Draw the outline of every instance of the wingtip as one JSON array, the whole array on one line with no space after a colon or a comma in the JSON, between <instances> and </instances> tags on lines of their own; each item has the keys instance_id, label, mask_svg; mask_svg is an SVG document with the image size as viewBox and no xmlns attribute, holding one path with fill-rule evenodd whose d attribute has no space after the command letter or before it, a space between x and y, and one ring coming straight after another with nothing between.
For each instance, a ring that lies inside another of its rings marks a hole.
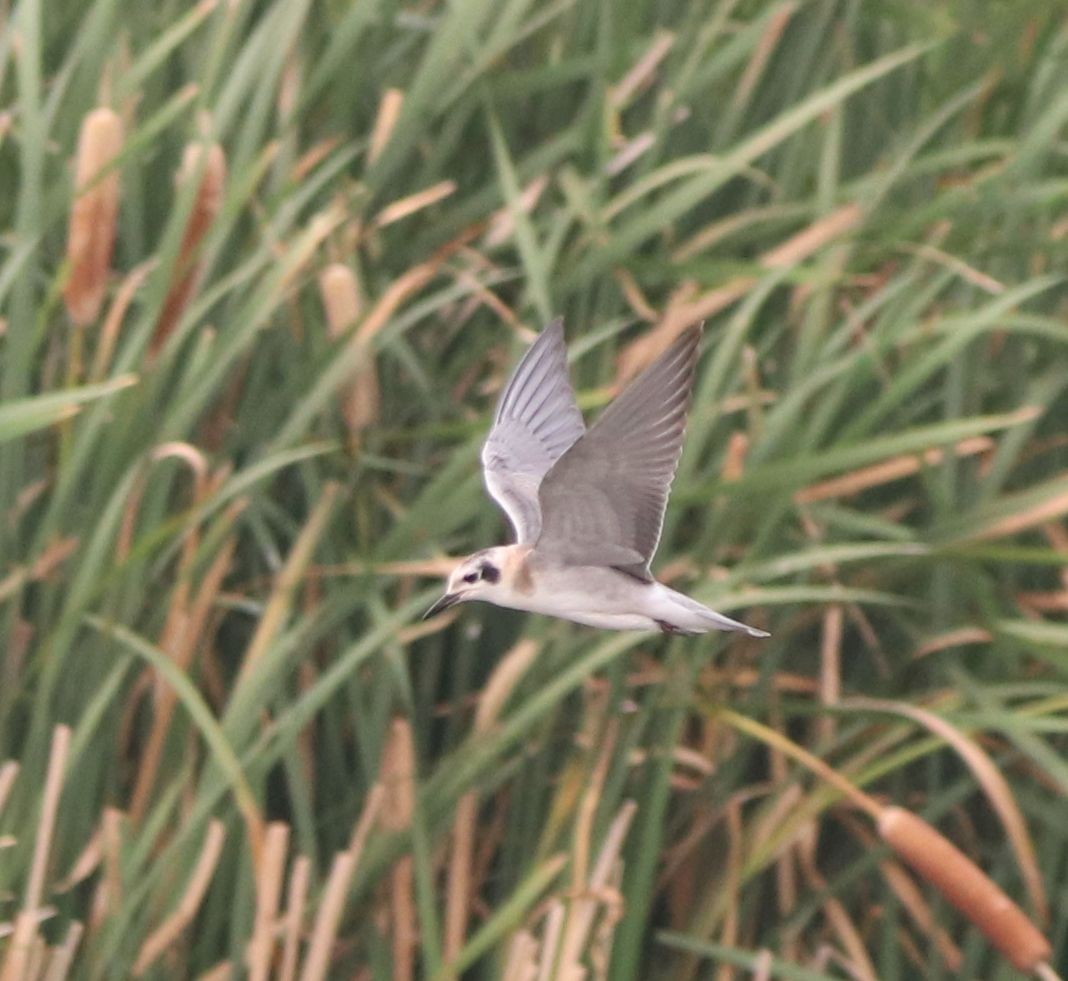
<instances>
[{"instance_id":1,"label":"wingtip","mask_svg":"<svg viewBox=\"0 0 1068 981\"><path fill-rule=\"evenodd\" d=\"M556 315L544 328L542 333L556 333L563 337L564 333L564 317L561 315Z\"/></svg>"}]
</instances>

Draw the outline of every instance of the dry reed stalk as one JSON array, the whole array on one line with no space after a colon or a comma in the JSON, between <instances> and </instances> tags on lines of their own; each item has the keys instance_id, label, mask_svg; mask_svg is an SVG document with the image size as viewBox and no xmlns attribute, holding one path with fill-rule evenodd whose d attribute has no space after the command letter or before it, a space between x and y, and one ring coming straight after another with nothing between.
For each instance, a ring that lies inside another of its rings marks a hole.
<instances>
[{"instance_id":1,"label":"dry reed stalk","mask_svg":"<svg viewBox=\"0 0 1068 981\"><path fill-rule=\"evenodd\" d=\"M749 210L714 221L689 237L673 249L670 256L672 263L683 263L704 251L710 249L736 232L744 229L768 216L770 209L749 209Z\"/></svg>"},{"instance_id":2,"label":"dry reed stalk","mask_svg":"<svg viewBox=\"0 0 1068 981\"><path fill-rule=\"evenodd\" d=\"M123 127L119 115L110 108L102 107L93 110L86 116L81 126L75 168L75 194L68 227L67 256L70 272L62 293L69 316L75 327L85 327L95 321L102 305L107 286L116 235L119 198L119 170L115 164L122 147Z\"/></svg>"},{"instance_id":3,"label":"dry reed stalk","mask_svg":"<svg viewBox=\"0 0 1068 981\"><path fill-rule=\"evenodd\" d=\"M563 929L565 920L565 907L562 900L556 899L550 905L546 916L541 949L541 961L536 981L556 981L555 971L558 961L557 955L561 933Z\"/></svg>"},{"instance_id":4,"label":"dry reed stalk","mask_svg":"<svg viewBox=\"0 0 1068 981\"><path fill-rule=\"evenodd\" d=\"M619 82L609 87L608 100L611 106L617 110L622 109L639 93L652 82L658 67L670 52L677 38L673 32L659 29L648 47L638 60L627 72Z\"/></svg>"},{"instance_id":5,"label":"dry reed stalk","mask_svg":"<svg viewBox=\"0 0 1068 981\"><path fill-rule=\"evenodd\" d=\"M162 630L159 647L183 669L187 667L200 631L190 623L188 598L190 589L190 573L200 542L199 528L194 528L182 541L175 586ZM140 822L152 785L177 696L147 668L144 675L155 679L153 725L146 748L140 755L140 761L129 813L136 824ZM186 442L172 441L157 446L150 455L153 462L169 459L177 459L187 464L193 476L194 502L199 504L208 492L207 459L200 450ZM127 555L132 544L147 477L142 474L129 495L124 508L116 551L121 556Z\"/></svg>"},{"instance_id":6,"label":"dry reed stalk","mask_svg":"<svg viewBox=\"0 0 1068 981\"><path fill-rule=\"evenodd\" d=\"M374 567L376 572L384 575L441 577L448 576L462 559L457 557L441 556L443 557L421 560L409 560L377 563ZM366 567L358 562L339 566L320 567L319 573L328 568L330 572L342 575L349 575Z\"/></svg>"},{"instance_id":7,"label":"dry reed stalk","mask_svg":"<svg viewBox=\"0 0 1068 981\"><path fill-rule=\"evenodd\" d=\"M886 807L877 823L880 836L913 871L937 889L945 899L969 919L1018 970L1030 972L1049 959L1052 949L1050 944L1018 906L963 853L938 831L921 818L900 807Z\"/></svg>"},{"instance_id":8,"label":"dry reed stalk","mask_svg":"<svg viewBox=\"0 0 1068 981\"><path fill-rule=\"evenodd\" d=\"M634 315L652 324L659 318L657 312L647 299L633 274L622 268L618 268L613 271L613 277L619 285L624 299Z\"/></svg>"},{"instance_id":9,"label":"dry reed stalk","mask_svg":"<svg viewBox=\"0 0 1068 981\"><path fill-rule=\"evenodd\" d=\"M962 279L993 296L1003 294L1006 288L1003 283L964 262L959 256L950 254L930 244L923 243L915 245L902 244L902 250L922 257L953 271ZM1004 339L1004 333L998 333L991 338L991 345L995 352L999 351Z\"/></svg>"},{"instance_id":10,"label":"dry reed stalk","mask_svg":"<svg viewBox=\"0 0 1068 981\"><path fill-rule=\"evenodd\" d=\"M994 762L979 745L943 718L921 707L887 700L858 698L849 700L851 705L858 705L907 717L919 723L953 748L969 768L1000 820L1016 858L1038 921L1044 924L1049 923L1049 905L1039 864L1024 816L1018 805L1008 782Z\"/></svg>"},{"instance_id":11,"label":"dry reed stalk","mask_svg":"<svg viewBox=\"0 0 1068 981\"><path fill-rule=\"evenodd\" d=\"M0 975L0 981L19 981L28 976L29 961L36 947L38 918L47 874L47 869L71 738L71 729L65 725L59 725L54 729L42 798L41 809L32 859L21 910L16 917L12 936Z\"/></svg>"},{"instance_id":12,"label":"dry reed stalk","mask_svg":"<svg viewBox=\"0 0 1068 981\"><path fill-rule=\"evenodd\" d=\"M895 481L919 472L925 466L933 467L941 463L945 455L941 448L932 448L922 452L898 456L801 489L794 494L795 503L803 504L853 495L867 489ZM994 441L988 436L976 436L959 441L950 451L957 457L964 457L986 452L994 448Z\"/></svg>"},{"instance_id":13,"label":"dry reed stalk","mask_svg":"<svg viewBox=\"0 0 1068 981\"><path fill-rule=\"evenodd\" d=\"M743 431L733 431L729 439L721 469L721 479L725 482L733 482L739 480L743 476L746 458L750 443L748 434Z\"/></svg>"},{"instance_id":14,"label":"dry reed stalk","mask_svg":"<svg viewBox=\"0 0 1068 981\"><path fill-rule=\"evenodd\" d=\"M828 923L840 942L847 956L851 974L861 981L878 981L878 977L863 940L861 932L850 916L842 902L831 893L826 880L819 871L816 861L818 827L814 821L808 824L808 832L799 844L798 852L802 871L812 889L824 894L822 908Z\"/></svg>"},{"instance_id":15,"label":"dry reed stalk","mask_svg":"<svg viewBox=\"0 0 1068 981\"><path fill-rule=\"evenodd\" d=\"M513 935L509 944L502 973L502 981L535 981L537 973L537 957L539 946L537 941L529 930L521 929Z\"/></svg>"},{"instance_id":16,"label":"dry reed stalk","mask_svg":"<svg viewBox=\"0 0 1068 981\"><path fill-rule=\"evenodd\" d=\"M62 943L52 950L47 969L43 977L43 981L66 981L70 974L76 952L85 929L81 922L75 921L69 925L65 938Z\"/></svg>"},{"instance_id":17,"label":"dry reed stalk","mask_svg":"<svg viewBox=\"0 0 1068 981\"><path fill-rule=\"evenodd\" d=\"M833 707L839 704L841 693L841 650L844 616L843 607L839 604L831 604L823 611L820 650L819 698L821 704L826 707ZM817 718L816 731L818 739L828 742L832 739L836 730L836 718L830 714L822 714Z\"/></svg>"},{"instance_id":18,"label":"dry reed stalk","mask_svg":"<svg viewBox=\"0 0 1068 981\"><path fill-rule=\"evenodd\" d=\"M377 782L369 790L360 816L354 827L350 840L348 850L359 859L362 855L368 839L377 822L381 819L383 808L387 801L387 789L381 782Z\"/></svg>"},{"instance_id":19,"label":"dry reed stalk","mask_svg":"<svg viewBox=\"0 0 1068 981\"><path fill-rule=\"evenodd\" d=\"M409 269L393 281L363 319L359 328L347 342L347 349L363 350L371 340L389 321L397 309L410 297L427 285L437 274L443 263L450 257L465 247L470 240L479 234L483 226L479 224L469 228L437 250L429 259Z\"/></svg>"},{"instance_id":20,"label":"dry reed stalk","mask_svg":"<svg viewBox=\"0 0 1068 981\"><path fill-rule=\"evenodd\" d=\"M962 953L947 932L941 927L914 881L897 862L883 861L879 863L881 872L895 895L917 927L930 937L938 949L940 958L951 971L959 971L962 963Z\"/></svg>"},{"instance_id":21,"label":"dry reed stalk","mask_svg":"<svg viewBox=\"0 0 1068 981\"><path fill-rule=\"evenodd\" d=\"M125 816L124 812L112 807L105 807L102 817L100 831L101 853L103 865L103 874L95 889L90 907L89 922L89 930L93 931L105 921L121 898L122 892L121 856L122 838L122 822Z\"/></svg>"},{"instance_id":22,"label":"dry reed stalk","mask_svg":"<svg viewBox=\"0 0 1068 981\"><path fill-rule=\"evenodd\" d=\"M214 610L222 582L230 567L236 541L232 536L223 543L207 570L198 592L191 605L187 605L185 591L176 585L176 596L172 608L176 614L172 622L169 610L160 647L183 672L189 668L209 618ZM141 759L130 805L131 820L140 823L148 804L170 729L178 694L169 686L165 686L157 693L152 726ZM181 562L180 583L188 582L182 573L187 572L196 553L190 553L189 563ZM190 534L186 542L198 542L200 537Z\"/></svg>"},{"instance_id":23,"label":"dry reed stalk","mask_svg":"<svg viewBox=\"0 0 1068 981\"><path fill-rule=\"evenodd\" d=\"M382 785L376 784L368 795L362 812L353 832L348 849L336 855L322 897L309 942L307 954L301 975L301 981L321 981L328 977L331 957L351 878L359 864L368 837L376 821L381 819L381 809L386 797Z\"/></svg>"},{"instance_id":24,"label":"dry reed stalk","mask_svg":"<svg viewBox=\"0 0 1068 981\"><path fill-rule=\"evenodd\" d=\"M772 977L772 969L774 965L774 958L772 952L765 947L756 952L756 957L754 958L751 981L771 981Z\"/></svg>"},{"instance_id":25,"label":"dry reed stalk","mask_svg":"<svg viewBox=\"0 0 1068 981\"><path fill-rule=\"evenodd\" d=\"M134 297L156 265L156 260L152 259L138 265L126 275L117 290L106 315L99 336L90 371L90 381L100 381L105 377L111 365L120 330L126 314Z\"/></svg>"},{"instance_id":26,"label":"dry reed stalk","mask_svg":"<svg viewBox=\"0 0 1068 981\"><path fill-rule=\"evenodd\" d=\"M403 106L404 94L402 90L394 88L387 88L383 93L381 98L370 138L367 159L369 165L374 164L388 144Z\"/></svg>"},{"instance_id":27,"label":"dry reed stalk","mask_svg":"<svg viewBox=\"0 0 1068 981\"><path fill-rule=\"evenodd\" d=\"M987 644L993 640L993 635L985 629L976 627L964 627L941 634L920 645L912 654L912 659L916 660L952 647L975 644Z\"/></svg>"},{"instance_id":28,"label":"dry reed stalk","mask_svg":"<svg viewBox=\"0 0 1068 981\"><path fill-rule=\"evenodd\" d=\"M611 177L620 174L647 153L656 145L658 134L652 130L645 130L632 137L622 144L614 155L604 164L603 171L606 175ZM678 107L672 119L680 122L689 117L689 109L685 107Z\"/></svg>"},{"instance_id":29,"label":"dry reed stalk","mask_svg":"<svg viewBox=\"0 0 1068 981\"><path fill-rule=\"evenodd\" d=\"M177 259L172 271L172 280L150 343L150 353L157 353L176 327L195 289L201 268L200 250L203 240L221 209L227 174L226 158L221 146L216 143L193 143L186 146L176 178L178 188L199 177L199 182L183 234Z\"/></svg>"},{"instance_id":30,"label":"dry reed stalk","mask_svg":"<svg viewBox=\"0 0 1068 981\"><path fill-rule=\"evenodd\" d=\"M726 900L719 906L723 911L719 943L731 947L738 945L739 925L739 897L744 850L741 802L738 795L734 795L724 806L724 824L727 836L727 853L721 878L722 882L717 891ZM732 981L734 974L733 966L723 964L716 973L719 981Z\"/></svg>"},{"instance_id":31,"label":"dry reed stalk","mask_svg":"<svg viewBox=\"0 0 1068 981\"><path fill-rule=\"evenodd\" d=\"M217 864L225 837L225 829L221 821L213 819L208 826L200 854L176 909L143 943L134 965L133 972L136 977L142 975L184 931L192 922L198 911L209 886Z\"/></svg>"},{"instance_id":32,"label":"dry reed stalk","mask_svg":"<svg viewBox=\"0 0 1068 981\"><path fill-rule=\"evenodd\" d=\"M1010 536L1060 518L1068 513L1068 493L1062 493L1027 509L994 521L975 532L968 534L962 539L969 542L990 540Z\"/></svg>"},{"instance_id":33,"label":"dry reed stalk","mask_svg":"<svg viewBox=\"0 0 1068 981\"><path fill-rule=\"evenodd\" d=\"M760 257L759 262L764 268L771 269L787 268L801 262L831 242L850 231L860 223L863 213L859 205L852 203L843 206L813 223L808 227L773 249L766 252Z\"/></svg>"},{"instance_id":34,"label":"dry reed stalk","mask_svg":"<svg viewBox=\"0 0 1068 981\"><path fill-rule=\"evenodd\" d=\"M261 866L256 873L256 910L252 935L247 951L248 975L251 981L266 981L269 975L275 939L277 913L282 889L289 837L289 826L283 822L271 822L266 829Z\"/></svg>"},{"instance_id":35,"label":"dry reed stalk","mask_svg":"<svg viewBox=\"0 0 1068 981\"><path fill-rule=\"evenodd\" d=\"M1068 528L1055 521L1045 524L1042 528L1042 532L1054 550L1063 553L1068 553ZM1068 564L1060 571L1060 580L1065 589L1068 590Z\"/></svg>"},{"instance_id":36,"label":"dry reed stalk","mask_svg":"<svg viewBox=\"0 0 1068 981\"><path fill-rule=\"evenodd\" d=\"M660 354L687 328L703 321L729 306L747 294L756 281L754 277L738 277L721 286L703 293L692 299L683 299L671 303L654 328L625 347L618 358L615 386L617 391L638 374Z\"/></svg>"},{"instance_id":37,"label":"dry reed stalk","mask_svg":"<svg viewBox=\"0 0 1068 981\"><path fill-rule=\"evenodd\" d=\"M0 815L2 813L19 772L20 767L18 761L10 760L0 766Z\"/></svg>"},{"instance_id":38,"label":"dry reed stalk","mask_svg":"<svg viewBox=\"0 0 1068 981\"><path fill-rule=\"evenodd\" d=\"M735 88L731 102L731 109L738 112L749 102L789 23L797 9L797 3L791 0L780 5L771 15Z\"/></svg>"},{"instance_id":39,"label":"dry reed stalk","mask_svg":"<svg viewBox=\"0 0 1068 981\"><path fill-rule=\"evenodd\" d=\"M321 981L327 977L333 946L343 910L347 888L356 867L356 858L351 852L346 851L336 854L325 888L309 945L308 953L300 981Z\"/></svg>"},{"instance_id":40,"label":"dry reed stalk","mask_svg":"<svg viewBox=\"0 0 1068 981\"><path fill-rule=\"evenodd\" d=\"M320 140L298 158L292 167L291 178L294 183L300 183L325 159L335 150L341 141L335 137L331 137Z\"/></svg>"},{"instance_id":41,"label":"dry reed stalk","mask_svg":"<svg viewBox=\"0 0 1068 981\"><path fill-rule=\"evenodd\" d=\"M376 362L369 343L361 344L359 363L350 379L339 394L341 411L351 435L357 437L361 431L379 421L380 391ZM356 276L349 267L341 263L332 263L323 270L319 278L320 293L325 311L328 333L332 339L341 338L354 327L363 308L363 300Z\"/></svg>"},{"instance_id":42,"label":"dry reed stalk","mask_svg":"<svg viewBox=\"0 0 1068 981\"><path fill-rule=\"evenodd\" d=\"M311 560L315 548L324 531L340 489L336 482L329 482L324 485L320 498L298 536L275 580L270 596L243 657L234 689L235 694L246 683L289 615L297 589Z\"/></svg>"},{"instance_id":43,"label":"dry reed stalk","mask_svg":"<svg viewBox=\"0 0 1068 981\"><path fill-rule=\"evenodd\" d=\"M228 981L231 977L233 972L231 963L228 961L223 961L198 976L197 981Z\"/></svg>"},{"instance_id":44,"label":"dry reed stalk","mask_svg":"<svg viewBox=\"0 0 1068 981\"><path fill-rule=\"evenodd\" d=\"M549 183L549 179L545 174L532 179L522 190L515 201L506 205L491 215L483 242L484 247L491 250L502 245L513 237L515 229L516 213L528 215L533 211Z\"/></svg>"},{"instance_id":45,"label":"dry reed stalk","mask_svg":"<svg viewBox=\"0 0 1068 981\"><path fill-rule=\"evenodd\" d=\"M103 853L102 844L102 835L103 819L100 826L96 828L80 854L76 858L69 873L53 887L58 892L66 892L73 888L92 874L101 863Z\"/></svg>"},{"instance_id":46,"label":"dry reed stalk","mask_svg":"<svg viewBox=\"0 0 1068 981\"><path fill-rule=\"evenodd\" d=\"M622 896L613 885L613 876L620 866L620 854L629 829L637 810L637 803L628 799L623 804L610 825L592 869L576 889L574 885L560 947L558 961L565 975L583 976L580 956L594 935L594 922L599 909L604 908L608 914L603 918L608 929L613 931L622 909ZM583 834L587 840L592 827L588 821L584 828L576 827L576 836ZM555 952L556 946L549 947L547 943L544 950L551 957ZM595 801L599 801L603 782L602 776ZM585 843L588 851L588 839Z\"/></svg>"},{"instance_id":47,"label":"dry reed stalk","mask_svg":"<svg viewBox=\"0 0 1068 981\"><path fill-rule=\"evenodd\" d=\"M305 906L306 906L311 864L307 856L301 855L294 860L287 887L287 904L283 921L284 943L277 981L292 981L296 976Z\"/></svg>"},{"instance_id":48,"label":"dry reed stalk","mask_svg":"<svg viewBox=\"0 0 1068 981\"><path fill-rule=\"evenodd\" d=\"M794 847L790 846L777 857L775 867L777 910L784 917L789 916L797 904L798 892ZM769 768L772 785L786 788L779 799L792 795L795 799L789 808L791 812L796 811L796 801L801 797L801 788L797 783L789 782L786 758L778 747L768 746ZM781 731L785 727L778 690L773 688L769 709L769 717L773 726ZM796 941L791 938L785 941L783 953L787 956L795 954ZM753 835L751 847L755 849L757 838Z\"/></svg>"},{"instance_id":49,"label":"dry reed stalk","mask_svg":"<svg viewBox=\"0 0 1068 981\"><path fill-rule=\"evenodd\" d=\"M454 960L462 948L466 935L470 904L473 895L471 875L477 819L478 800L475 791L468 791L459 799L453 824L452 845L448 864L444 937L444 956L447 963ZM473 730L476 737L491 730L501 710L537 655L540 645L530 640L521 640L502 658L484 687L475 716Z\"/></svg>"},{"instance_id":50,"label":"dry reed stalk","mask_svg":"<svg viewBox=\"0 0 1068 981\"><path fill-rule=\"evenodd\" d=\"M413 731L410 722L404 718L395 718L391 724L381 761L379 781L384 786L385 796L381 817L382 826L391 832L400 832L410 827L414 813L416 764ZM418 940L413 895L414 866L411 854L407 852L396 861L390 875L390 917L392 940L394 981L407 981L414 977L415 952Z\"/></svg>"},{"instance_id":51,"label":"dry reed stalk","mask_svg":"<svg viewBox=\"0 0 1068 981\"><path fill-rule=\"evenodd\" d=\"M375 229L380 229L410 216L452 195L458 187L453 180L445 180L386 205L372 220L372 224Z\"/></svg>"},{"instance_id":52,"label":"dry reed stalk","mask_svg":"<svg viewBox=\"0 0 1068 981\"><path fill-rule=\"evenodd\" d=\"M836 789L843 797L860 810L868 814L874 821L878 821L884 810L883 806L870 795L860 790L851 781L821 759L772 728L725 707L717 707L709 711L713 717L722 719L735 729L756 738L798 762L811 772Z\"/></svg>"}]
</instances>

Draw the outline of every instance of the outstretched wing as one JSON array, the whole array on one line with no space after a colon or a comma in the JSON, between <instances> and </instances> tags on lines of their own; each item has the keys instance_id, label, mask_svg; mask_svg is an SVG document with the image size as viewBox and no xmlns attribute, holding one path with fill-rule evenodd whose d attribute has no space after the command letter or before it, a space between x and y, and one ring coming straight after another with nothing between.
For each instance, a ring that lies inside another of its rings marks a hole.
<instances>
[{"instance_id":1,"label":"outstretched wing","mask_svg":"<svg viewBox=\"0 0 1068 981\"><path fill-rule=\"evenodd\" d=\"M539 491L542 527L537 549L568 564L614 566L643 579L651 579L649 564L659 543L666 505L679 458L695 370L700 326L687 330L669 349L606 409L589 431L563 454L545 477Z\"/></svg>"},{"instance_id":2,"label":"outstretched wing","mask_svg":"<svg viewBox=\"0 0 1068 981\"><path fill-rule=\"evenodd\" d=\"M544 329L519 362L500 399L494 423L481 452L485 484L490 494L506 513L514 529L518 543L534 543L541 532L541 510L538 497L539 486L549 469L586 431L568 375L562 320L557 319Z\"/></svg>"}]
</instances>

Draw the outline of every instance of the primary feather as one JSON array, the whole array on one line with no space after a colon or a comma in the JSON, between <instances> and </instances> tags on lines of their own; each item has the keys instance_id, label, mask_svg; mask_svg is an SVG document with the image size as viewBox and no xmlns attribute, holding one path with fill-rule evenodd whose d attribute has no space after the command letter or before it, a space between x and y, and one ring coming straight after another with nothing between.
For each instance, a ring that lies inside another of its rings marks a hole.
<instances>
[{"instance_id":1,"label":"primary feather","mask_svg":"<svg viewBox=\"0 0 1068 981\"><path fill-rule=\"evenodd\" d=\"M566 564L613 566L644 580L652 580L648 566L658 546L670 489L679 460L693 381L700 330L696 327L688 330L603 412L599 420L558 459L540 484L541 532L536 548Z\"/></svg>"},{"instance_id":2,"label":"primary feather","mask_svg":"<svg viewBox=\"0 0 1068 981\"><path fill-rule=\"evenodd\" d=\"M500 398L493 426L482 449L484 478L488 491L506 513L514 529L517 543L533 544L541 533L541 509L538 494L542 480L556 462L586 431L568 375L562 320L557 319L544 329L519 362Z\"/></svg>"}]
</instances>

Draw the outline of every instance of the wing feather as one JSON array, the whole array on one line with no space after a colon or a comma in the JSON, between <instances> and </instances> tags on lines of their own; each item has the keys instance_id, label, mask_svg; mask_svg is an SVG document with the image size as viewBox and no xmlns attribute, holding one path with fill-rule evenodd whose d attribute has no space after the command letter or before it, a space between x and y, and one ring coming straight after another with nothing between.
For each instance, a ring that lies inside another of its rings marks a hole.
<instances>
[{"instance_id":1,"label":"wing feather","mask_svg":"<svg viewBox=\"0 0 1068 981\"><path fill-rule=\"evenodd\" d=\"M519 543L534 543L541 532L541 513L538 491L543 478L553 465L586 431L568 375L562 320L557 319L544 329L517 365L500 398L493 426L482 449L484 478L487 489L509 518Z\"/></svg>"},{"instance_id":2,"label":"wing feather","mask_svg":"<svg viewBox=\"0 0 1068 981\"><path fill-rule=\"evenodd\" d=\"M539 485L542 526L537 548L568 564L612 565L640 578L651 579L649 564L659 543L667 501L680 455L695 370L700 327L693 327L680 336L668 350L606 409L597 422L558 459Z\"/></svg>"}]
</instances>

